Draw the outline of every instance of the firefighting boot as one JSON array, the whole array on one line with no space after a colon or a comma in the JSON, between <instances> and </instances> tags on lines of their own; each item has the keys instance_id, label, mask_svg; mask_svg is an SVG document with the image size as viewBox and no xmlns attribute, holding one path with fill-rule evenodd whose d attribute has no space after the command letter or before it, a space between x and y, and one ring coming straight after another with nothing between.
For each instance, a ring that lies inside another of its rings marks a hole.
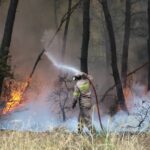
<instances>
[{"instance_id":1,"label":"firefighting boot","mask_svg":"<svg viewBox=\"0 0 150 150\"><path fill-rule=\"evenodd\" d=\"M83 130L84 126L82 118L80 118L80 121L78 123L78 133L81 134L83 133Z\"/></svg>"}]
</instances>

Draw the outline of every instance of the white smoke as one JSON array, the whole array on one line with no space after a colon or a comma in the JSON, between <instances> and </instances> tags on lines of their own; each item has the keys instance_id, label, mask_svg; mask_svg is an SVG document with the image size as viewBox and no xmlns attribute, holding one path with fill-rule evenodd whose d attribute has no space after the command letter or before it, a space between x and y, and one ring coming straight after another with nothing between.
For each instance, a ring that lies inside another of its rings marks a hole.
<instances>
[{"instance_id":1,"label":"white smoke","mask_svg":"<svg viewBox=\"0 0 150 150\"><path fill-rule=\"evenodd\" d=\"M32 96L28 99L28 101L23 104L22 107L18 108L18 109L11 113L7 116L5 118L5 115L3 120L2 118L0 123L1 129L22 130L27 130L40 131L47 130L51 127L55 127L57 123L56 118L55 120L51 111L50 112L50 107L47 100L48 99L47 94L48 96L47 90L43 90L41 94Z\"/></svg>"},{"instance_id":2,"label":"white smoke","mask_svg":"<svg viewBox=\"0 0 150 150\"><path fill-rule=\"evenodd\" d=\"M120 111L112 117L106 115L102 117L102 122L105 129L110 132L145 132L150 130L150 93L145 94L145 86L137 84L134 84L132 88L132 95L128 98L127 105L129 109L129 115L125 112L124 111ZM99 131L100 129L99 122L95 121L94 122L94 123ZM96 118L93 120L98 120L97 117L96 113L94 116Z\"/></svg>"},{"instance_id":3,"label":"white smoke","mask_svg":"<svg viewBox=\"0 0 150 150\"><path fill-rule=\"evenodd\" d=\"M71 131L76 131L77 119L78 118L74 115L65 122L62 121L57 113L58 112L53 111L53 109L57 109L58 108L54 106L56 105L51 105L51 102L54 102L53 97L51 97L51 95L48 89L44 89L39 95L33 95L29 97L28 96L28 101L23 104L19 106L20 107L9 114L8 114L2 118L1 117L0 124L0 129L7 130L27 131L42 132L46 131L50 131L54 129L54 128L58 128L63 127ZM51 108L54 107L56 108Z\"/></svg>"},{"instance_id":4,"label":"white smoke","mask_svg":"<svg viewBox=\"0 0 150 150\"><path fill-rule=\"evenodd\" d=\"M79 113L76 113L70 118L65 121L67 122L62 122L56 113L52 112L54 105L51 105L52 98L49 89L43 89L39 95L34 95L30 96L29 100L19 108L7 116L5 116L1 119L0 124L0 128L3 129L11 130L32 131L40 131L40 132L44 131L51 130L58 127L63 127L71 131L72 133L72 131L76 132L77 130L77 114ZM140 96L133 92L132 97L132 109L130 109L130 115L129 115L125 112L121 111L116 114L112 117L108 115L106 115L102 116L102 123L106 131L111 132L139 132L148 131L150 127L149 125L150 119L150 98L149 93L145 95L141 96ZM98 119L97 115L97 111L94 111L93 114L92 118L92 122L98 131L100 131L101 130Z\"/></svg>"}]
</instances>

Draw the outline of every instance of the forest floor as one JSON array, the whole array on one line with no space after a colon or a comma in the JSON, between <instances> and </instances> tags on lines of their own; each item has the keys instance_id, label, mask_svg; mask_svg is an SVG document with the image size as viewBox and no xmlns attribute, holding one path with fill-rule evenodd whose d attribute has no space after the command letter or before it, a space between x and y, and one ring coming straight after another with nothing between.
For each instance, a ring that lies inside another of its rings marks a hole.
<instances>
[{"instance_id":1,"label":"forest floor","mask_svg":"<svg viewBox=\"0 0 150 150\"><path fill-rule=\"evenodd\" d=\"M150 148L150 138L149 134L130 134L118 135L114 134L100 135L95 136L81 135L75 133L71 133L66 131L63 129L56 129L56 130L49 132L40 133L30 132L7 131L0 131L0 150L149 150Z\"/></svg>"}]
</instances>

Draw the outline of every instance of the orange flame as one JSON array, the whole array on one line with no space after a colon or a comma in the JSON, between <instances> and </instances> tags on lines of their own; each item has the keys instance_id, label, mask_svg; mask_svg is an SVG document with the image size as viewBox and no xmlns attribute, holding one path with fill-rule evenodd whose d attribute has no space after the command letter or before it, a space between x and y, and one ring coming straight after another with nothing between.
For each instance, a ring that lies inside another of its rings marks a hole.
<instances>
[{"instance_id":1,"label":"orange flame","mask_svg":"<svg viewBox=\"0 0 150 150\"><path fill-rule=\"evenodd\" d=\"M129 97L132 96L132 92L130 88L127 87L123 89L123 92L126 100L128 100Z\"/></svg>"},{"instance_id":2,"label":"orange flame","mask_svg":"<svg viewBox=\"0 0 150 150\"><path fill-rule=\"evenodd\" d=\"M12 83L14 84L8 87L10 88L9 90L10 92L8 97L10 98L8 99L7 100L6 105L4 109L2 110L2 114L7 114L9 112L13 111L18 105L22 103L23 99L23 95L28 85L28 82L20 82L20 83L16 81Z\"/></svg>"}]
</instances>

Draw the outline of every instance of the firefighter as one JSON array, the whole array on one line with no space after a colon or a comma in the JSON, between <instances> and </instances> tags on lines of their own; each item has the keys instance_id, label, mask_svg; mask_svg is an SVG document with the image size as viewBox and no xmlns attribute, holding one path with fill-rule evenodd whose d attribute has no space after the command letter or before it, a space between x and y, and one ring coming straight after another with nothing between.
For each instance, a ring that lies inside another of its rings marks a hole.
<instances>
[{"instance_id":1,"label":"firefighter","mask_svg":"<svg viewBox=\"0 0 150 150\"><path fill-rule=\"evenodd\" d=\"M96 132L95 128L93 127L92 126L92 121L91 112L92 106L91 95L90 84L89 80L92 80L93 78L91 76L81 72L79 73L77 73L73 78L74 81L76 81L76 85L74 86L73 99L72 108L74 109L76 106L77 102L79 103L80 113L79 111L78 122L78 133L82 133L84 125L86 126L91 133Z\"/></svg>"}]
</instances>

